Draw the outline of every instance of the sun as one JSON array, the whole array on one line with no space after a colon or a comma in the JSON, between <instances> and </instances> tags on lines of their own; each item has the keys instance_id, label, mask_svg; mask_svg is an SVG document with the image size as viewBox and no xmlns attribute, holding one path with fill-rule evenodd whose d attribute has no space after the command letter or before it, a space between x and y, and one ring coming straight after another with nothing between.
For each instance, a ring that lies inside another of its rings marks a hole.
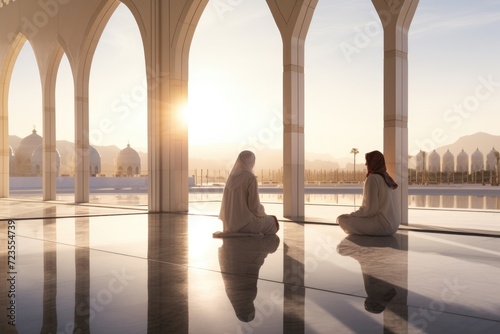
<instances>
[{"instance_id":1,"label":"sun","mask_svg":"<svg viewBox=\"0 0 500 334\"><path fill-rule=\"evenodd\" d=\"M195 145L202 145L223 142L227 139L227 134L224 130L231 126L229 116L232 112L230 107L222 94L211 85L194 85L189 87L189 91L188 102L184 112L186 118L188 123L189 143Z\"/></svg>"}]
</instances>

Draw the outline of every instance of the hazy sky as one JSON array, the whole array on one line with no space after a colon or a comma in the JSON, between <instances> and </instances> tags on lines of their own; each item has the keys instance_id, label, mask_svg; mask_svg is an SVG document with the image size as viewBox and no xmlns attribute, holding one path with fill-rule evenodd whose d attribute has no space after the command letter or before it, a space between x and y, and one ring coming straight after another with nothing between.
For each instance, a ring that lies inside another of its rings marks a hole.
<instances>
[{"instance_id":1,"label":"hazy sky","mask_svg":"<svg viewBox=\"0 0 500 334\"><path fill-rule=\"evenodd\" d=\"M189 76L189 116L190 146L230 144L229 149L235 152L244 147L258 149L265 147L280 148L282 144L281 122L282 104L282 55L281 38L265 0L251 0L230 2L210 0L202 17L191 46ZM410 29L409 46L409 151L427 150L454 142L458 137L481 131L500 136L500 2L496 0L421 0ZM357 147L361 153L383 148L383 46L382 29L370 0L319 0L306 40L305 85L305 135L306 151L332 155L337 158L349 156L352 147ZM147 148L146 95L144 57L138 29L128 9L121 4L106 27L95 54L92 66L90 89L90 114L91 144L126 146L128 142L135 148ZM30 133L34 125L42 136L41 89L33 53L28 42L21 52L13 73L9 102L9 133L23 137ZM57 139L74 140L73 91L68 61L63 57L57 84ZM216 4L227 3L223 10Z\"/></svg>"}]
</instances>

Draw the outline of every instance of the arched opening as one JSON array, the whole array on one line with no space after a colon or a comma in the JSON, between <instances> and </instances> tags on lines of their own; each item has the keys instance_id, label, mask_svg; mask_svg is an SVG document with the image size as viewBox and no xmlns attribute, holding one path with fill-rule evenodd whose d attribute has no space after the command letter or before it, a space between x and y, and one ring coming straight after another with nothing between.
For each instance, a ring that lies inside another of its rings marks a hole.
<instances>
[{"instance_id":1,"label":"arched opening","mask_svg":"<svg viewBox=\"0 0 500 334\"><path fill-rule=\"evenodd\" d=\"M40 175L33 176L33 167L31 162L31 158L36 148L42 144L43 129L42 124L42 92L39 71L34 52L29 42L25 42L20 51L17 58L13 70L9 90L9 103L8 107L9 127L9 145L14 149L14 163L12 176L10 178L9 187L10 197L17 198L22 198L26 197L40 199L42 198L42 180Z\"/></svg>"},{"instance_id":2,"label":"arched opening","mask_svg":"<svg viewBox=\"0 0 500 334\"><path fill-rule=\"evenodd\" d=\"M305 216L326 218L330 220L338 214L351 212L354 207L361 205L361 188L365 173L364 154L374 150L383 151L383 29L373 4L369 1L356 1L354 7L352 2L334 2L318 1L306 39L305 54L305 168L304 178L307 187L319 186L341 186L356 187L358 194L335 194L305 195ZM341 205L349 205L350 207L330 207L326 212L319 209L318 204Z\"/></svg>"},{"instance_id":3,"label":"arched opening","mask_svg":"<svg viewBox=\"0 0 500 334\"><path fill-rule=\"evenodd\" d=\"M61 156L60 161L59 173L57 178L56 189L58 199L62 199L72 202L74 199L74 190L73 183L75 170L74 161L75 120L74 113L75 106L74 103L74 87L72 74L70 64L66 54L62 55L57 74L56 85L56 146Z\"/></svg>"},{"instance_id":4,"label":"arched opening","mask_svg":"<svg viewBox=\"0 0 500 334\"><path fill-rule=\"evenodd\" d=\"M147 171L147 100L148 96L143 46L139 29L131 12L124 4L120 4L110 18L101 36L95 51L90 74L89 93L89 132L90 144L101 154L101 174L105 177L93 180L90 193L95 194L100 193L100 196L91 196L91 202L95 200L100 202L113 201L114 197L110 196L106 197L101 192L100 183L105 182L105 178L112 178L115 174L114 160L123 142L132 142L140 155L142 164ZM140 191L141 204L147 204L147 187L142 187ZM128 176L132 174L120 172L121 176Z\"/></svg>"},{"instance_id":5,"label":"arched opening","mask_svg":"<svg viewBox=\"0 0 500 334\"><path fill-rule=\"evenodd\" d=\"M189 174L192 178L190 184L200 186L211 184L223 185L240 151L247 149L255 152L256 158L255 172L261 187L272 182L281 183L283 134L282 119L282 87L283 83L282 44L280 35L267 4L263 1L248 1L236 3L222 9L217 1L210 1L203 12L196 30L190 50L188 100L189 140ZM204 206L196 202L195 206L191 205L190 210L205 210ZM190 200L201 199L204 195L191 192Z\"/></svg>"}]
</instances>

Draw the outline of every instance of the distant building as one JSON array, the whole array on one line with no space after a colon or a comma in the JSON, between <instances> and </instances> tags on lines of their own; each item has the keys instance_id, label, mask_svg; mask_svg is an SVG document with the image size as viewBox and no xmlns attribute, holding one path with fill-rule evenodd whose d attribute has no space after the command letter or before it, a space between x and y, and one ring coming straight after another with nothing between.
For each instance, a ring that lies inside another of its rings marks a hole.
<instances>
[{"instance_id":1,"label":"distant building","mask_svg":"<svg viewBox=\"0 0 500 334\"><path fill-rule=\"evenodd\" d=\"M428 171L430 172L434 172L436 173L441 171L441 158L439 154L434 150L430 153L428 157Z\"/></svg>"},{"instance_id":2,"label":"distant building","mask_svg":"<svg viewBox=\"0 0 500 334\"><path fill-rule=\"evenodd\" d=\"M469 171L469 157L467 153L462 149L462 150L457 156L457 163L456 170L457 172L468 173Z\"/></svg>"},{"instance_id":3,"label":"distant building","mask_svg":"<svg viewBox=\"0 0 500 334\"><path fill-rule=\"evenodd\" d=\"M41 176L43 171L43 149L42 145L39 145L34 151L31 158L31 175L36 176ZM56 148L56 174L58 177L60 173L61 157L59 153Z\"/></svg>"},{"instance_id":4,"label":"distant building","mask_svg":"<svg viewBox=\"0 0 500 334\"><path fill-rule=\"evenodd\" d=\"M423 172L425 169L425 158L426 152L420 150L418 154L416 156L416 171L419 172Z\"/></svg>"},{"instance_id":5,"label":"distant building","mask_svg":"<svg viewBox=\"0 0 500 334\"><path fill-rule=\"evenodd\" d=\"M484 156L482 152L477 149L476 150L471 156L471 171L472 173L484 170Z\"/></svg>"},{"instance_id":6,"label":"distant building","mask_svg":"<svg viewBox=\"0 0 500 334\"><path fill-rule=\"evenodd\" d=\"M35 129L33 129L32 134L22 139L19 145L15 152L14 157L13 176L28 176L32 175L32 163L31 161L33 153L37 147L42 146L42 137L38 135Z\"/></svg>"},{"instance_id":7,"label":"distant building","mask_svg":"<svg viewBox=\"0 0 500 334\"><path fill-rule=\"evenodd\" d=\"M493 148L492 149L487 155L486 158L486 166L485 170L488 171L496 171L497 165L497 155L500 153Z\"/></svg>"},{"instance_id":8,"label":"distant building","mask_svg":"<svg viewBox=\"0 0 500 334\"><path fill-rule=\"evenodd\" d=\"M115 161L115 176L139 176L141 173L141 159L137 151L130 147L129 143L126 148L118 152Z\"/></svg>"},{"instance_id":9,"label":"distant building","mask_svg":"<svg viewBox=\"0 0 500 334\"><path fill-rule=\"evenodd\" d=\"M91 145L89 147L89 156L90 164L89 168L91 177L92 176L96 176L100 174L101 174L101 156L97 150L96 148Z\"/></svg>"},{"instance_id":10,"label":"distant building","mask_svg":"<svg viewBox=\"0 0 500 334\"><path fill-rule=\"evenodd\" d=\"M448 150L443 154L442 163L442 171L445 172L451 173L455 171L455 162L454 155Z\"/></svg>"}]
</instances>

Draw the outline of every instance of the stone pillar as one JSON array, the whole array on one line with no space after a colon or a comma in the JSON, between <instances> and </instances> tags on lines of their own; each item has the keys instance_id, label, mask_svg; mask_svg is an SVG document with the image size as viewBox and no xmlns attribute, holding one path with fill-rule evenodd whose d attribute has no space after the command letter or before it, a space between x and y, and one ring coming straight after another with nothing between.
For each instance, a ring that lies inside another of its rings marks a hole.
<instances>
[{"instance_id":1,"label":"stone pillar","mask_svg":"<svg viewBox=\"0 0 500 334\"><path fill-rule=\"evenodd\" d=\"M63 53L61 47L51 60L49 67L43 75L42 85L43 123L43 162L42 166L43 178L43 200L56 200L56 179L57 175L56 156L56 114L55 110L56 100L55 95L57 74L57 70Z\"/></svg>"},{"instance_id":2,"label":"stone pillar","mask_svg":"<svg viewBox=\"0 0 500 334\"><path fill-rule=\"evenodd\" d=\"M188 126L183 114L187 101L188 72L189 50L196 26L208 0L190 0L182 1L176 0L160 1L156 0L153 5L151 17L152 32L146 48L146 58L148 82L148 171L149 185L148 196L149 210L153 212L188 212Z\"/></svg>"},{"instance_id":3,"label":"stone pillar","mask_svg":"<svg viewBox=\"0 0 500 334\"><path fill-rule=\"evenodd\" d=\"M4 51L4 57L0 56L0 198L5 198L9 197L9 140L8 117L8 99L10 82L15 61L26 39L19 33L12 41L10 44L1 45L1 39L0 42L0 54Z\"/></svg>"},{"instance_id":4,"label":"stone pillar","mask_svg":"<svg viewBox=\"0 0 500 334\"><path fill-rule=\"evenodd\" d=\"M84 78L80 78L75 86L75 159L74 164L75 168L74 172L75 186L75 203L85 203L89 202L90 181L89 166L89 113L88 78L88 73Z\"/></svg>"},{"instance_id":5,"label":"stone pillar","mask_svg":"<svg viewBox=\"0 0 500 334\"><path fill-rule=\"evenodd\" d=\"M384 153L388 170L398 184L398 198L400 198L401 218L401 224L408 225L408 31L418 4L418 0L372 0L384 28Z\"/></svg>"},{"instance_id":6,"label":"stone pillar","mask_svg":"<svg viewBox=\"0 0 500 334\"><path fill-rule=\"evenodd\" d=\"M306 35L318 0L299 0L289 1L267 0L268 5L272 13L281 34L283 43L283 120L284 124L283 151L283 216L288 217L304 217L304 211L304 79L304 47Z\"/></svg>"}]
</instances>

